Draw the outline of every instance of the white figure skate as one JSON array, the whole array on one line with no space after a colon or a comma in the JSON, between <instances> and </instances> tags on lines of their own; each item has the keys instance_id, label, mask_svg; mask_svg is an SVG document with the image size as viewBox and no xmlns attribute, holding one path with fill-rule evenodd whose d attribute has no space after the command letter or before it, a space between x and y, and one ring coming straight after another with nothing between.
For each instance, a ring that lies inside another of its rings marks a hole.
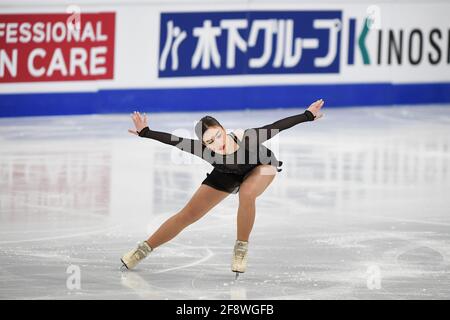
<instances>
[{"instance_id":1,"label":"white figure skate","mask_svg":"<svg viewBox=\"0 0 450 320\"><path fill-rule=\"evenodd\" d=\"M234 253L232 261L232 271L236 273L236 280L238 277L239 273L244 273L246 270L247 263L248 243L249 242L245 241L236 240L236 242L234 248Z\"/></svg>"},{"instance_id":2,"label":"white figure skate","mask_svg":"<svg viewBox=\"0 0 450 320\"><path fill-rule=\"evenodd\" d=\"M147 257L149 253L153 251L153 249L148 245L146 241L142 241L144 242L139 243L137 247L126 254L121 258L121 262L123 263L122 270L124 266L127 269L131 269L135 267L138 263L146 257Z\"/></svg>"}]
</instances>

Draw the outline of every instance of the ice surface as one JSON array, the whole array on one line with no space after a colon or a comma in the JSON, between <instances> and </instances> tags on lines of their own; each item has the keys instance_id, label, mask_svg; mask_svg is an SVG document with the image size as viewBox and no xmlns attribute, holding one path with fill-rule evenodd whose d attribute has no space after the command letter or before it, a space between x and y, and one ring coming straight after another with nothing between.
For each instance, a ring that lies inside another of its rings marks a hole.
<instances>
[{"instance_id":1,"label":"ice surface","mask_svg":"<svg viewBox=\"0 0 450 320\"><path fill-rule=\"evenodd\" d=\"M132 124L128 114L14 118L0 119L0 299L352 299L450 299L450 106L437 106L383 107L323 109L325 116L318 121L300 124L281 133L267 144L283 162L283 170L257 201L257 217L250 240L248 270L235 281L230 267L235 235L238 195L230 195L203 218L180 233L178 237L158 248L135 271L121 272L119 258L185 205L212 167L207 163L172 147L126 133ZM275 109L256 111L149 114L150 128L193 138L194 122L205 114L213 115L229 130L263 125L300 112L305 109ZM69 284L71 265L80 268L81 289L71 289Z\"/></svg>"}]
</instances>

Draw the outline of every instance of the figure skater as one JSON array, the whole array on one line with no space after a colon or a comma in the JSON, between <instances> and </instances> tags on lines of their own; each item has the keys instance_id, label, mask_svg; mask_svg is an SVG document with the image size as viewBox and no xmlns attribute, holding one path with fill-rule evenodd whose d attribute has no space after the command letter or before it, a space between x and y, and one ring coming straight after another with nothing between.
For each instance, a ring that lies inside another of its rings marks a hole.
<instances>
[{"instance_id":1,"label":"figure skater","mask_svg":"<svg viewBox=\"0 0 450 320\"><path fill-rule=\"evenodd\" d=\"M188 226L201 218L210 210L229 195L239 193L239 205L237 215L237 238L235 242L231 266L231 270L236 273L236 277L246 271L249 238L255 219L256 199L270 184L277 173L281 171L282 162L267 148L262 143L284 130L306 121L313 121L323 116L320 110L324 103L323 98L311 104L303 113L285 118L265 126L243 130L239 129L227 134L225 129L214 117L206 116L199 120L195 127L195 132L198 139L183 138L164 132L149 129L147 115L135 111L131 116L135 126L135 130L127 130L132 134L156 140L169 145L175 146L181 150L198 156L212 165L214 169L209 173L184 207L164 222L151 236L121 258L124 267L132 269L156 248L172 239Z\"/></svg>"}]
</instances>

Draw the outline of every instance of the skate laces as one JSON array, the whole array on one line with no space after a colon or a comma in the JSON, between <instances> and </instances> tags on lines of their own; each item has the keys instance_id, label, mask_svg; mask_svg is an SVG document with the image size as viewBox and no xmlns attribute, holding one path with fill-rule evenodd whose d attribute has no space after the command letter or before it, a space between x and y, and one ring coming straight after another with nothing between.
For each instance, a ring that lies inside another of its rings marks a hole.
<instances>
[{"instance_id":1,"label":"skate laces","mask_svg":"<svg viewBox=\"0 0 450 320\"><path fill-rule=\"evenodd\" d=\"M247 247L245 243L241 242L237 242L235 248L235 256L236 256L242 259L244 258L247 252Z\"/></svg>"},{"instance_id":2,"label":"skate laces","mask_svg":"<svg viewBox=\"0 0 450 320\"><path fill-rule=\"evenodd\" d=\"M139 244L135 251L134 255L138 261L146 257L151 250L149 250L147 246L143 243Z\"/></svg>"},{"instance_id":3,"label":"skate laces","mask_svg":"<svg viewBox=\"0 0 450 320\"><path fill-rule=\"evenodd\" d=\"M245 257L246 251L247 250L238 250L240 249L236 250L235 254L238 258L243 259Z\"/></svg>"}]
</instances>

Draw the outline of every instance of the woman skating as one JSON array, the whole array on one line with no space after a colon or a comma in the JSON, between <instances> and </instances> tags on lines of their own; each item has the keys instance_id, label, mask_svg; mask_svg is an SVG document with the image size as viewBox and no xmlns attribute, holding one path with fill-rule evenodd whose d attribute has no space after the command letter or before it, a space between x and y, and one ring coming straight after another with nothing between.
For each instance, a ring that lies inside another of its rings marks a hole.
<instances>
[{"instance_id":1,"label":"woman skating","mask_svg":"<svg viewBox=\"0 0 450 320\"><path fill-rule=\"evenodd\" d=\"M203 181L192 197L184 207L168 219L145 241L123 256L121 260L124 266L129 269L133 268L152 251L156 248L172 239L186 227L198 220L230 194L235 194L239 192L239 205L237 215L237 238L235 243L231 269L237 275L246 271L249 238L255 219L256 199L270 185L282 164L271 151L261 144L280 132L302 122L316 120L324 115L319 111L325 102L321 99L310 105L304 113L288 117L262 127L240 130L227 134L225 129L215 118L208 116L203 117L196 125L195 132L198 139L181 138L171 134L150 129L147 123L147 115L142 116L138 111L131 114L136 130L129 130L130 133L159 141L200 157L211 164L214 168Z\"/></svg>"}]
</instances>

